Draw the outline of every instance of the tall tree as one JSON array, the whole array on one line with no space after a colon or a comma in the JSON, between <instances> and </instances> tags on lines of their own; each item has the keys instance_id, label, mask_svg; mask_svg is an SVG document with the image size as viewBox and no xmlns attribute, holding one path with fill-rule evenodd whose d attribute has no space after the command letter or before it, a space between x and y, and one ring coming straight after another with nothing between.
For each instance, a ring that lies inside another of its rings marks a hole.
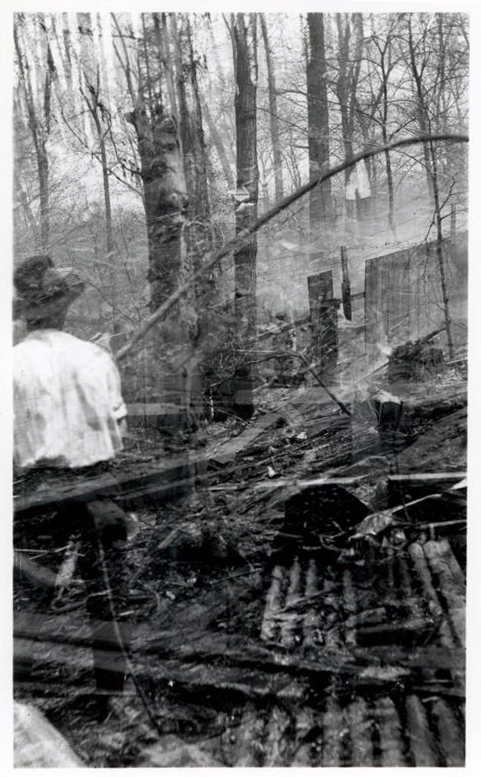
<instances>
[{"instance_id":1,"label":"tall tree","mask_svg":"<svg viewBox=\"0 0 481 777\"><path fill-rule=\"evenodd\" d=\"M150 307L153 311L174 291L182 274L182 264L184 252L183 230L188 202L180 143L178 123L174 115L165 110L159 89L153 96L153 104L148 105L148 89L139 76L137 89L135 89L130 58L119 22L113 17L121 40L122 52L116 49L129 82L129 90L134 98L133 109L125 115L135 129L140 161L140 173L144 190L144 201L149 248ZM164 43L159 35L156 39L158 60L163 62L165 58ZM154 29L160 33L159 16L154 14Z\"/></svg>"},{"instance_id":2,"label":"tall tree","mask_svg":"<svg viewBox=\"0 0 481 777\"><path fill-rule=\"evenodd\" d=\"M93 30L91 13L78 13L78 26L81 37L82 81L80 91L86 104L94 126L99 148L99 153L101 166L104 204L106 247L105 261L109 264L110 288L113 315L112 328L114 334L118 332L117 309L118 305L117 292L117 279L118 269L116 261L111 202L110 177L107 150L107 138L111 131L111 115L107 104L108 92L107 84L101 84L100 51L96 51L93 42ZM102 95L102 89L106 95Z\"/></svg>"},{"instance_id":3,"label":"tall tree","mask_svg":"<svg viewBox=\"0 0 481 777\"><path fill-rule=\"evenodd\" d=\"M14 41L16 58L20 79L19 85L23 100L29 128L34 146L39 190L39 210L40 232L38 250L48 254L50 242L49 168L48 141L51 130L52 84L56 73L44 15L39 13L29 17L22 13L17 13L14 19ZM40 51L40 59L35 53Z\"/></svg>"},{"instance_id":4,"label":"tall tree","mask_svg":"<svg viewBox=\"0 0 481 777\"><path fill-rule=\"evenodd\" d=\"M232 28L235 78L236 87L235 100L237 187L239 203L235 210L236 234L240 233L251 225L257 218L258 190L257 137L256 115L257 81L257 15L239 13L234 16ZM240 340L254 340L256 332L256 272L257 240L253 235L250 240L241 248L234 252L235 292L235 311L237 323L237 332ZM251 367L243 369L242 379L251 377Z\"/></svg>"},{"instance_id":5,"label":"tall tree","mask_svg":"<svg viewBox=\"0 0 481 777\"><path fill-rule=\"evenodd\" d=\"M275 72L266 20L264 14L260 14L260 21L265 52L268 84L269 110L269 117L273 156L274 172L275 194L276 201L280 201L284 197L283 184L282 161L282 153L280 139L279 119L278 115L276 83Z\"/></svg>"},{"instance_id":6,"label":"tall tree","mask_svg":"<svg viewBox=\"0 0 481 777\"><path fill-rule=\"evenodd\" d=\"M387 26L384 35L374 34L371 39L378 55L379 81L379 92L375 102L378 109L383 144L387 145L391 138L390 127L390 104L394 102L392 93L390 89L390 80L398 59L395 54L394 39L398 18L390 15L387 21ZM387 149L385 153L386 175L388 195L388 214L389 222L394 239L396 239L396 231L394 215L394 180L390 153Z\"/></svg>"},{"instance_id":7,"label":"tall tree","mask_svg":"<svg viewBox=\"0 0 481 777\"><path fill-rule=\"evenodd\" d=\"M414 86L419 126L423 133L447 129L446 98L453 88L447 83L446 72L448 45L448 38L453 35L451 14L445 14L442 18L424 14L407 14L407 29L408 59ZM455 179L449 184L439 145L429 139L423 144L424 160L429 194L433 205L437 244L437 253L445 326L450 357L454 358L454 348L446 261L443 245L443 209L448 201L455 184ZM457 59L458 68L462 61L462 53L457 42L455 47L459 52ZM456 69L450 75L450 80L456 81ZM454 38L458 39L458 31L455 27Z\"/></svg>"},{"instance_id":8,"label":"tall tree","mask_svg":"<svg viewBox=\"0 0 481 777\"><path fill-rule=\"evenodd\" d=\"M329 140L329 120L327 78L327 66L325 48L324 17L323 13L307 13L308 35L307 74L307 107L308 129L309 163L309 172L311 180L318 177L329 164L330 145ZM327 221L331 214L331 182L329 180L313 189L310 195L310 225L312 230L320 220Z\"/></svg>"}]
</instances>

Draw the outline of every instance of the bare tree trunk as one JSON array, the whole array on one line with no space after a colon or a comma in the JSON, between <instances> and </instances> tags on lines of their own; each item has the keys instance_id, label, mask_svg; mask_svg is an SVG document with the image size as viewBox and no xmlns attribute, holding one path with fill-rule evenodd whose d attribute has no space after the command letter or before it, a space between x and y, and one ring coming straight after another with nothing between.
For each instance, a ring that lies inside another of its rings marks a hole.
<instances>
[{"instance_id":1,"label":"bare tree trunk","mask_svg":"<svg viewBox=\"0 0 481 777\"><path fill-rule=\"evenodd\" d=\"M415 48L412 30L411 14L408 14L408 40L411 69L415 84L418 107L418 118L420 131L422 135L427 135L431 133L431 128L424 97L422 79L422 75L417 65ZM423 143L423 152L426 176L428 195L431 201L434 202L435 195L434 195L433 172L431 165L431 159L429 142Z\"/></svg>"},{"instance_id":2,"label":"bare tree trunk","mask_svg":"<svg viewBox=\"0 0 481 777\"><path fill-rule=\"evenodd\" d=\"M349 59L350 25L349 16L341 13L336 13L336 23L338 34L338 74L336 84L336 90L340 109L342 137L346 159L353 155L353 135L349 112L349 78L348 73ZM346 171L345 179L347 179L349 172ZM343 25L343 17L346 16L345 22Z\"/></svg>"},{"instance_id":3,"label":"bare tree trunk","mask_svg":"<svg viewBox=\"0 0 481 777\"><path fill-rule=\"evenodd\" d=\"M322 13L308 13L307 18L309 38L309 49L307 65L307 93L309 162L310 180L317 178L329 166L329 120L324 33L324 17ZM311 228L321 220L328 220L331 214L331 184L329 180L312 190L310 197L310 224Z\"/></svg>"},{"instance_id":4,"label":"bare tree trunk","mask_svg":"<svg viewBox=\"0 0 481 777\"><path fill-rule=\"evenodd\" d=\"M175 289L182 274L183 242L182 234L188 202L178 136L177 123L174 118L157 114L150 125L142 98L140 96L134 109L127 117L136 129L141 167L141 176L144 184L145 204L149 250L149 277L151 293L150 305L152 312L163 303Z\"/></svg>"},{"instance_id":5,"label":"bare tree trunk","mask_svg":"<svg viewBox=\"0 0 481 777\"><path fill-rule=\"evenodd\" d=\"M39 190L40 216L40 250L44 253L48 253L50 240L50 214L49 193L50 173L47 143L50 132L52 82L55 72L53 59L42 14L38 14L38 22L46 41L46 57L44 79L41 97L42 107L41 115L35 106L35 97L33 93L29 72L28 56L26 52L22 50L19 33L19 18L15 18L14 31L14 42L18 65L23 87L29 126L35 151Z\"/></svg>"},{"instance_id":6,"label":"bare tree trunk","mask_svg":"<svg viewBox=\"0 0 481 777\"><path fill-rule=\"evenodd\" d=\"M211 247L209 195L207 179L207 168L203 124L189 16L172 14L168 16L171 23L171 38L175 54L177 95L180 115L180 128L188 201L185 236L186 250L186 269L188 273L196 272L201 267L202 257L206 255ZM203 381L203 355L201 349L195 349L196 340L205 333L209 319L209 309L214 301L212 285L198 281L194 284L193 293L189 302L195 318L196 326L192 326L190 334L195 351L186 366L193 408L198 416L203 410L202 395L204 390Z\"/></svg>"},{"instance_id":7,"label":"bare tree trunk","mask_svg":"<svg viewBox=\"0 0 481 777\"><path fill-rule=\"evenodd\" d=\"M454 358L454 347L452 335L452 324L450 314L449 296L447 287L446 270L443 252L443 245L442 218L440 198L438 168L436 156L436 149L433 139L423 143L424 157L428 187L428 191L434 207L434 220L436 225L437 239L437 254L446 333L447 337L448 350L450 358ZM411 69L416 88L418 104L419 125L422 132L426 129L430 131L431 127L428 110L427 96L423 88L422 71L418 66L413 37L411 15L408 15L408 40Z\"/></svg>"},{"instance_id":8,"label":"bare tree trunk","mask_svg":"<svg viewBox=\"0 0 481 777\"><path fill-rule=\"evenodd\" d=\"M387 69L385 59L390 42L387 40L381 54L382 93L383 95L382 122L382 132L383 142L386 146L389 142L388 127L388 110L389 106L388 91L388 81L390 68L389 63ZM394 187L390 152L386 150L385 155L387 184L388 188L388 218L390 226L394 239L396 239L396 229L394 219Z\"/></svg>"},{"instance_id":9,"label":"bare tree trunk","mask_svg":"<svg viewBox=\"0 0 481 777\"><path fill-rule=\"evenodd\" d=\"M79 26L83 31L85 50L88 62L84 63L83 73L87 89L86 93L81 87L81 92L87 105L95 127L99 145L103 189L106 245L106 260L109 264L110 293L112 308L112 330L115 335L119 331L118 320L118 302L117 281L118 267L116 266L115 255L109 173L106 142L106 136L110 129L110 118L100 97L100 66L97 60L97 53L92 50L92 23L90 13L79 13ZM102 119L107 121L107 127L102 127Z\"/></svg>"},{"instance_id":10,"label":"bare tree trunk","mask_svg":"<svg viewBox=\"0 0 481 777\"><path fill-rule=\"evenodd\" d=\"M441 289L443 304L444 317L448 348L449 358L454 360L454 347L452 335L452 323L450 313L449 297L447 288L446 271L445 262L443 252L443 245L442 218L438 184L437 165L434 142L430 141L431 160L433 175L433 190L437 236L437 241L436 248L440 278Z\"/></svg>"},{"instance_id":11,"label":"bare tree trunk","mask_svg":"<svg viewBox=\"0 0 481 777\"><path fill-rule=\"evenodd\" d=\"M227 183L229 190L233 190L235 186L235 182L228 156L228 153L223 142L222 138L210 113L210 111L206 102L203 103L203 112L206 119L210 137L217 152L222 169L223 175Z\"/></svg>"},{"instance_id":12,"label":"bare tree trunk","mask_svg":"<svg viewBox=\"0 0 481 777\"><path fill-rule=\"evenodd\" d=\"M256 124L257 64L257 27L256 14L245 15L240 13L235 15L233 30L234 60L236 86L235 105L236 131L237 188L247 190L248 198L236 207L236 235L249 227L257 220L258 188L257 139ZM235 284L235 310L237 325L237 333L240 343L249 340L253 343L256 333L256 269L257 239L253 236L244 246L234 252ZM238 377L237 383L242 383L248 389L252 377L250 366L246 366Z\"/></svg>"},{"instance_id":13,"label":"bare tree trunk","mask_svg":"<svg viewBox=\"0 0 481 777\"><path fill-rule=\"evenodd\" d=\"M260 14L260 20L265 52L268 82L269 107L270 117L269 115L271 137L273 153L275 184L275 197L276 201L280 201L284 197L283 185L282 162L282 154L280 140L276 85L274 68L273 64L266 21L264 14Z\"/></svg>"}]
</instances>

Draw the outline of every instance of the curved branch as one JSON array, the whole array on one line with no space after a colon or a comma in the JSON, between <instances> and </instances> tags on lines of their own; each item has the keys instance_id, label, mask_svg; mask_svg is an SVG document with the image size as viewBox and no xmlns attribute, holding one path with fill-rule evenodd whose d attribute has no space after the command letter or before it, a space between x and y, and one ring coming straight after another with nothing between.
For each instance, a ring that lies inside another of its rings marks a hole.
<instances>
[{"instance_id":1,"label":"curved branch","mask_svg":"<svg viewBox=\"0 0 481 777\"><path fill-rule=\"evenodd\" d=\"M237 250L256 232L293 203L324 181L331 178L356 164L360 161L398 148L414 144L439 141L462 142L469 142L469 136L465 134L426 134L421 136L403 139L365 151L353 156L332 168L316 179L310 181L286 197L259 218L239 235L227 242L223 248L208 257L183 285L179 286L161 306L150 316L146 320L127 344L117 352L116 356L118 360L125 358L130 352L138 341L159 321L166 316L181 298L185 295L192 285L221 260L233 251Z\"/></svg>"}]
</instances>

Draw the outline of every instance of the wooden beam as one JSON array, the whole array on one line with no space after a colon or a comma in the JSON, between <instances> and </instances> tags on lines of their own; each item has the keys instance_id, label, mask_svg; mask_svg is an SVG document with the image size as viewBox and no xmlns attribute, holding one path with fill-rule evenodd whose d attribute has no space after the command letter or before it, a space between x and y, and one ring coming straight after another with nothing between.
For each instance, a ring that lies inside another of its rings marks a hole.
<instances>
[{"instance_id":1,"label":"wooden beam","mask_svg":"<svg viewBox=\"0 0 481 777\"><path fill-rule=\"evenodd\" d=\"M118 473L107 473L98 477L86 478L72 475L68 483L57 481L52 476L50 487L28 494L20 493L14 496L14 508L15 516L25 516L45 510L66 507L74 501L93 501L102 496L108 496L123 504L132 504L140 501L144 498L157 496L159 500L169 499L187 492L194 482L197 466L205 462L204 455L195 456L189 455L159 462L154 465L141 464Z\"/></svg>"}]
</instances>

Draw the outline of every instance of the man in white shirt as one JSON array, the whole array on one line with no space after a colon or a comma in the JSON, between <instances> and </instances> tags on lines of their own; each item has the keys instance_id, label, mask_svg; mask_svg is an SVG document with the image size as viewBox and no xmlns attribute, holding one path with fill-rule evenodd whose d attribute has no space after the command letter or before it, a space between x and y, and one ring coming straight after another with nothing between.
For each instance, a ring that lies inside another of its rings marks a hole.
<instances>
[{"instance_id":1,"label":"man in white shirt","mask_svg":"<svg viewBox=\"0 0 481 777\"><path fill-rule=\"evenodd\" d=\"M88 475L97 464L111 461L122 448L122 426L125 422L126 410L121 394L119 373L111 355L99 346L79 339L62 331L69 305L84 290L84 285L72 271L55 269L49 256L35 256L25 261L15 272L14 316L25 320L28 332L24 340L14 347L14 466L17 473L64 471L74 471ZM125 644L117 616L125 608L126 586L125 543L127 523L123 511L110 498L90 497L90 501L72 500L68 508L60 511L52 523L55 539L61 543L75 534L80 539L79 567L87 589L87 609L91 620L96 683L100 695L123 690L125 667ZM111 672L109 657L113 657L116 650L115 667Z\"/></svg>"}]
</instances>

